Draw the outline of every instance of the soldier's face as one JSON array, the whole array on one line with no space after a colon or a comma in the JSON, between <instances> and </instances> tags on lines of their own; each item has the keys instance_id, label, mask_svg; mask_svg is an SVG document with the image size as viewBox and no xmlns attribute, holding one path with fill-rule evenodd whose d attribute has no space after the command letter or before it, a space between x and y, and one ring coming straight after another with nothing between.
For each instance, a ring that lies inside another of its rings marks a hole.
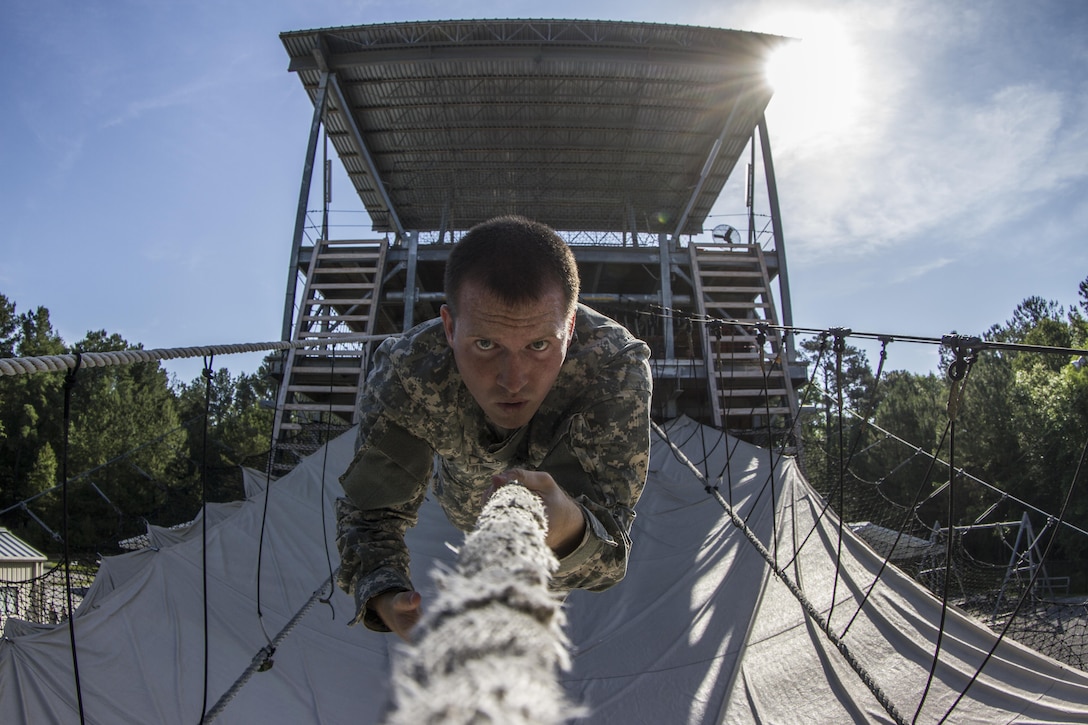
<instances>
[{"instance_id":1,"label":"soldier's face","mask_svg":"<svg viewBox=\"0 0 1088 725\"><path fill-rule=\"evenodd\" d=\"M464 383L492 424L505 429L514 429L526 424L537 411L557 378L573 333L574 315L567 317L560 291L556 290L529 304L512 307L503 303L475 283L467 282L460 290L456 320L446 305L441 310L446 335Z\"/></svg>"}]
</instances>

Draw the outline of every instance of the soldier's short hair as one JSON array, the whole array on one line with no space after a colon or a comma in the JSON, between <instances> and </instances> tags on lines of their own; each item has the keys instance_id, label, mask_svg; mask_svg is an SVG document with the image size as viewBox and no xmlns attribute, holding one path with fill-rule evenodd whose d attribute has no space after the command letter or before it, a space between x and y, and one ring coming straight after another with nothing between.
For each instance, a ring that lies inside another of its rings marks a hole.
<instances>
[{"instance_id":1,"label":"soldier's short hair","mask_svg":"<svg viewBox=\"0 0 1088 725\"><path fill-rule=\"evenodd\" d=\"M455 315L460 290L467 281L478 283L506 304L519 305L538 300L557 286L562 293L568 315L573 313L579 295L579 276L575 258L568 244L549 226L517 215L495 217L473 227L453 247L446 264L444 282L446 302Z\"/></svg>"}]
</instances>

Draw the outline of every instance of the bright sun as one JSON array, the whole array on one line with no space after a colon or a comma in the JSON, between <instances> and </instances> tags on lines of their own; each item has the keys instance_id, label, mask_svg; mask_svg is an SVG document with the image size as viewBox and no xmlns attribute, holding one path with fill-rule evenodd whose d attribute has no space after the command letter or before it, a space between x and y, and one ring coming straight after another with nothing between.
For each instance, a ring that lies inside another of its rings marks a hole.
<instances>
[{"instance_id":1,"label":"bright sun","mask_svg":"<svg viewBox=\"0 0 1088 725\"><path fill-rule=\"evenodd\" d=\"M795 16L790 19L800 32L783 34L800 39L779 49L771 58L766 69L768 79L774 89L775 127L789 127L791 136L808 138L847 131L855 124L861 103L863 74L859 54L853 40L840 23L818 14L799 19Z\"/></svg>"}]
</instances>

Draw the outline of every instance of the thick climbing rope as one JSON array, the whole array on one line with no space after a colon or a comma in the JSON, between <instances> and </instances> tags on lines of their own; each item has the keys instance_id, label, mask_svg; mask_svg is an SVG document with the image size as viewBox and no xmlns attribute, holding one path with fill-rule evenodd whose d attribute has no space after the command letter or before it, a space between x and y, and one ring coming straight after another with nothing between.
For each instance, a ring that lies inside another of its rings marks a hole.
<instances>
[{"instance_id":1,"label":"thick climbing rope","mask_svg":"<svg viewBox=\"0 0 1088 725\"><path fill-rule=\"evenodd\" d=\"M806 614L825 634L885 710L898 725L906 725L907 721L872 676L856 658L842 639L831 631L826 620L795 583L787 576L786 572L776 566L772 555L746 523L726 501L715 488L711 486L699 470L656 423L651 421L651 427L654 432L672 451L675 457L689 469L704 486L705 490L715 498L736 527L740 529L778 579L782 582L801 605Z\"/></svg>"},{"instance_id":2,"label":"thick climbing rope","mask_svg":"<svg viewBox=\"0 0 1088 725\"><path fill-rule=\"evenodd\" d=\"M42 372L54 372L74 369L78 364L90 368L219 355L306 348L329 345L328 341L281 341L156 349L136 349L106 352L85 352L80 355L72 354L32 357L0 358L0 375L9 376ZM335 341L339 344L380 340L397 335L386 334L372 335L338 335Z\"/></svg>"},{"instance_id":3,"label":"thick climbing rope","mask_svg":"<svg viewBox=\"0 0 1088 725\"><path fill-rule=\"evenodd\" d=\"M499 489L487 502L474 530L465 539L454 571L436 573L438 594L413 632L413 642L394 663L392 708L386 720L387 725L498 723L513 725L556 725L583 713L567 701L558 682L558 670L570 668L568 644L562 629L564 619L559 597L548 590L548 582L559 564L545 542L547 523L542 500L523 486L510 484Z\"/></svg>"}]
</instances>

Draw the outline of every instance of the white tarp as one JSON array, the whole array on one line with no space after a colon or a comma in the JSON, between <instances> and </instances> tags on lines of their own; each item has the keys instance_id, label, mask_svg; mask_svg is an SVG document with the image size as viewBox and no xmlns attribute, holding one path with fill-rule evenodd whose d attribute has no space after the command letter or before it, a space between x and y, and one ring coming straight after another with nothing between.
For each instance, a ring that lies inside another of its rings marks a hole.
<instances>
[{"instance_id":1,"label":"white tarp","mask_svg":"<svg viewBox=\"0 0 1088 725\"><path fill-rule=\"evenodd\" d=\"M627 580L603 594L573 592L566 604L575 657L573 670L560 675L572 699L590 708L586 723L732 723L893 722L891 715L750 543L668 447L655 440L650 475L634 526L635 547ZM201 531L163 547L109 559L75 620L79 673L86 723L197 723L201 716L207 662L207 707L215 705L322 584L336 565L332 503L340 491L337 478L351 457L354 432L348 432L270 486L257 606L257 552L266 495L258 490L228 518ZM818 613L840 634L852 617L882 561L847 530L839 556L837 519L819 515L820 503L789 459L778 463L773 485L777 508L771 508L769 452L721 438L717 431L681 419L669 427L670 435L703 470L722 475L722 491L762 542L770 542L774 526L778 544L768 546L792 580L798 581ZM283 637L270 670L254 674L218 713L216 723L378 723L386 703L389 649L397 640L346 624L353 608L347 596L335 590L329 603L316 603ZM942 614L940 602L893 569L887 569L842 641L895 711L911 721L928 677ZM1088 675L1005 641L950 716L948 722L1088 722ZM78 713L68 627L36 628L12 625L0 646L0 723L75 723ZM949 609L937 669L917 723L938 722L962 691L996 638L985 628ZM448 547L463 539L429 500L409 536L416 584L429 596L431 567L454 556ZM209 645L204 656L205 610ZM726 447L734 450L726 472Z\"/></svg>"}]
</instances>

